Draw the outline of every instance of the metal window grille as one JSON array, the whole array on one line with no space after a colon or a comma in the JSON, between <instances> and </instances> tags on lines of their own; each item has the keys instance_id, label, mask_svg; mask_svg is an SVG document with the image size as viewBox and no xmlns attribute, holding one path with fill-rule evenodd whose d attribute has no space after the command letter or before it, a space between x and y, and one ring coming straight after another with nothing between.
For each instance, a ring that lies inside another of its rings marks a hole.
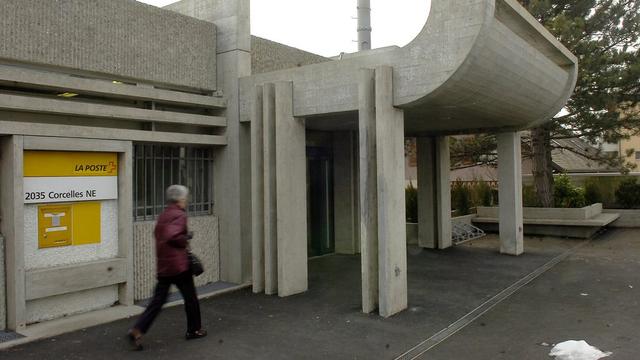
<instances>
[{"instance_id":1,"label":"metal window grille","mask_svg":"<svg viewBox=\"0 0 640 360\"><path fill-rule=\"evenodd\" d=\"M166 205L165 194L166 188L173 184L180 184L188 187L190 191L189 205L187 210L190 215L210 215L213 210L213 157L211 148L141 144L134 144L134 151L133 192L134 200L134 217L135 221L153 220L160 214Z\"/></svg>"}]
</instances>

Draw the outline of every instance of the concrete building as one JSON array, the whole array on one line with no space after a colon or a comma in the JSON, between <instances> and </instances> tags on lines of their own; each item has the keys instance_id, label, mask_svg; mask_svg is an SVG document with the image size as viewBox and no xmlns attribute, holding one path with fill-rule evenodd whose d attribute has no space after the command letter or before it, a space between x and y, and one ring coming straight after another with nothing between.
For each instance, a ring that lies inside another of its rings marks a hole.
<instances>
[{"instance_id":1,"label":"concrete building","mask_svg":"<svg viewBox=\"0 0 640 360\"><path fill-rule=\"evenodd\" d=\"M421 33L408 46L369 50L332 60L250 36L249 0L184 0L161 9L128 0L86 1L7 0L0 15L0 227L4 264L0 271L0 328L22 330L26 325L121 304L130 305L149 296L154 279L153 219L163 208L163 188L176 181L191 187L190 225L195 234L194 249L204 260L206 273L197 279L199 285L214 283L252 284L254 291L288 297L308 289L307 257L329 253L360 254L362 261L362 310L388 317L407 308L407 283L404 202L404 137L418 137L419 239L420 247L444 249L451 245L448 135L491 131L499 133L499 173L501 198L500 226L503 254L519 255L523 253L519 131L547 120L563 106L576 84L577 59L513 0L432 1L430 17Z\"/></svg>"}]
</instances>

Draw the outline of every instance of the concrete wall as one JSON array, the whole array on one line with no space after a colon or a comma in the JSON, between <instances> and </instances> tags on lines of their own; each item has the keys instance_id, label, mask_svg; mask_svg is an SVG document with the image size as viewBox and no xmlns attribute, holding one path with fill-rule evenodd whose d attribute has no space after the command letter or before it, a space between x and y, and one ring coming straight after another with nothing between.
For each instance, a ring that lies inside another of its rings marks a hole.
<instances>
[{"instance_id":1,"label":"concrete wall","mask_svg":"<svg viewBox=\"0 0 640 360\"><path fill-rule=\"evenodd\" d=\"M318 63L332 61L325 57L259 37L251 36L252 74L263 73L280 70L303 66Z\"/></svg>"},{"instance_id":2,"label":"concrete wall","mask_svg":"<svg viewBox=\"0 0 640 360\"><path fill-rule=\"evenodd\" d=\"M53 1L31 0L3 0L0 15L0 59L19 62L48 65L92 73L111 74L118 78L146 80L150 82L211 90L216 89L216 25L130 0L61 0Z\"/></svg>"},{"instance_id":3,"label":"concrete wall","mask_svg":"<svg viewBox=\"0 0 640 360\"><path fill-rule=\"evenodd\" d=\"M4 238L2 234L0 234L0 331L6 329L6 311L5 278L4 251Z\"/></svg>"},{"instance_id":4,"label":"concrete wall","mask_svg":"<svg viewBox=\"0 0 640 360\"><path fill-rule=\"evenodd\" d=\"M25 204L24 221L25 270L30 270L75 264L105 259L111 259L117 257L118 253L118 221L117 200L101 201L101 242L98 244L91 244L79 246L70 246L42 249L38 249L38 205Z\"/></svg>"},{"instance_id":5,"label":"concrete wall","mask_svg":"<svg viewBox=\"0 0 640 360\"><path fill-rule=\"evenodd\" d=\"M136 301L151 297L156 281L156 269L155 244L153 233L155 222L151 221L134 223L134 292ZM192 249L202 262L205 269L205 273L196 278L196 287L220 280L219 262L220 258L218 228L218 218L214 216L189 217L189 229L195 233L192 242Z\"/></svg>"},{"instance_id":6,"label":"concrete wall","mask_svg":"<svg viewBox=\"0 0 640 360\"><path fill-rule=\"evenodd\" d=\"M104 287L44 298L35 300L27 301L26 308L26 318L27 324L30 324L76 314L107 308L115 304L118 300L118 285L113 285Z\"/></svg>"},{"instance_id":7,"label":"concrete wall","mask_svg":"<svg viewBox=\"0 0 640 360\"><path fill-rule=\"evenodd\" d=\"M640 210L634 210L612 209L605 209L602 213L610 213L619 214L620 216L617 220L610 224L609 227L618 228L640 228Z\"/></svg>"}]
</instances>

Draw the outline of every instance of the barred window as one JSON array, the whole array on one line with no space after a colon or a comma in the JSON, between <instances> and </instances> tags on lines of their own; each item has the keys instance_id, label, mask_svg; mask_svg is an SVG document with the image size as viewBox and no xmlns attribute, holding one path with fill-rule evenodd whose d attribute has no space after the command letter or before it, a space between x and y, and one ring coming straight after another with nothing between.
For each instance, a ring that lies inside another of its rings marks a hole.
<instances>
[{"instance_id":1,"label":"barred window","mask_svg":"<svg viewBox=\"0 0 640 360\"><path fill-rule=\"evenodd\" d=\"M172 184L180 184L188 187L190 191L189 205L187 210L190 215L208 215L212 213L213 207L213 156L210 148L140 144L134 144L134 151L133 188L134 204L134 217L136 221L152 220L161 213L165 206L165 189Z\"/></svg>"}]
</instances>

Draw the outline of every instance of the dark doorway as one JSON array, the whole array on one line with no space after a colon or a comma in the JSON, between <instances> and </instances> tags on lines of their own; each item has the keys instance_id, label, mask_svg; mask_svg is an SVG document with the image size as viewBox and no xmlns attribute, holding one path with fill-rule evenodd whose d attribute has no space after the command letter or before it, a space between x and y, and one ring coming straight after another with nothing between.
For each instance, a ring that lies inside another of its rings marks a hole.
<instances>
[{"instance_id":1,"label":"dark doorway","mask_svg":"<svg viewBox=\"0 0 640 360\"><path fill-rule=\"evenodd\" d=\"M308 253L309 257L319 256L334 253L335 249L334 228L333 185L333 161L331 148L325 147L307 147L307 195Z\"/></svg>"}]
</instances>

